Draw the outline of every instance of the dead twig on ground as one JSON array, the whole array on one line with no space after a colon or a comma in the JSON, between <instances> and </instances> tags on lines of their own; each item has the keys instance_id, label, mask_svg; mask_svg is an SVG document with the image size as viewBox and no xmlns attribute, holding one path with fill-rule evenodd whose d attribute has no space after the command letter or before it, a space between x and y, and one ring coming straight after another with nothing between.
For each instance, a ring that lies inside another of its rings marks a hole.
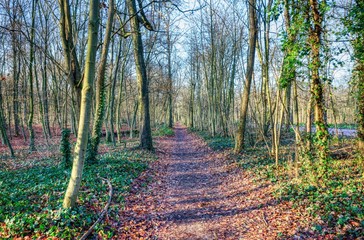
<instances>
[{"instance_id":1,"label":"dead twig on ground","mask_svg":"<svg viewBox=\"0 0 364 240\"><path fill-rule=\"evenodd\" d=\"M265 214L266 213L262 212L262 217L263 221L267 227L268 225L269 227L269 225L266 219Z\"/></svg>"},{"instance_id":2,"label":"dead twig on ground","mask_svg":"<svg viewBox=\"0 0 364 240\"><path fill-rule=\"evenodd\" d=\"M109 188L109 195L108 193L109 198L107 203L102 211L99 216L99 217L94 223L88 230L86 233L84 233L80 239L80 240L84 240L88 237L99 222L101 222L101 221L106 213L111 203L112 196L113 192L113 189L110 181L107 179L102 178L102 180L103 180L107 181Z\"/></svg>"}]
</instances>

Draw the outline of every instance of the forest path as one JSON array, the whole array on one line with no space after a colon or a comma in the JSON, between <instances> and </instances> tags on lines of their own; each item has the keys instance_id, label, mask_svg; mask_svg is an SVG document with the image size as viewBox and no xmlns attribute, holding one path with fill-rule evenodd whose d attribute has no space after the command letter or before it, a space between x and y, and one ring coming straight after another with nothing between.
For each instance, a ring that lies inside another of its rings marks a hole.
<instances>
[{"instance_id":1,"label":"forest path","mask_svg":"<svg viewBox=\"0 0 364 240\"><path fill-rule=\"evenodd\" d=\"M135 192L127 198L125 209L122 213L121 238L126 239L260 239L274 239L278 236L293 237L299 227L299 222L295 221L293 212L289 203L278 203L272 196L272 186L264 181L259 183L255 182L252 177L242 171L238 166L228 159L228 152L215 152L206 146L203 140L193 134L188 134L186 128L176 124L174 137L162 138L158 140L156 147L159 159L149 172L154 176L143 176L144 179L152 179L146 188L140 184L135 187Z\"/></svg>"}]
</instances>

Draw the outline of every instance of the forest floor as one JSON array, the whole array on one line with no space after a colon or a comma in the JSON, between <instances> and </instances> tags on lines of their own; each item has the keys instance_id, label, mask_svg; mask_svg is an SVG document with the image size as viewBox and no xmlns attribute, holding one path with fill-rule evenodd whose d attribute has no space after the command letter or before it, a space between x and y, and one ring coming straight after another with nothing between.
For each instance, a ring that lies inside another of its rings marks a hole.
<instances>
[{"instance_id":1,"label":"forest floor","mask_svg":"<svg viewBox=\"0 0 364 240\"><path fill-rule=\"evenodd\" d=\"M49 142L42 138L40 125L36 129L36 152L29 152L27 143L20 136L11 138L17 158L10 158L4 145L0 150L0 238L74 239L87 230L96 219L108 200L107 185L101 179L109 179L114 190L111 206L105 218L95 229L91 239L277 239L364 239L364 158L355 152L355 139L342 137L332 140L329 169L326 179L317 179L315 155L305 160L303 155L299 164L294 164L292 154L294 148L292 134L282 138L279 168L262 142L248 140L245 151L239 154L233 154L232 149L234 142L232 138L217 136L176 125L174 132L164 125L153 130L155 153L137 149L138 139L126 139L114 146L103 141L100 148L99 164L86 164L77 208L71 211L65 211L60 208L64 191L71 171L62 165L59 150L60 131L55 131Z\"/></svg>"},{"instance_id":2,"label":"forest floor","mask_svg":"<svg viewBox=\"0 0 364 240\"><path fill-rule=\"evenodd\" d=\"M188 133L185 127L178 124L175 128L175 136L159 139L156 146L159 160L153 163L149 171L149 176L143 175L143 179L150 179L148 184L141 178L134 187L134 193L129 195L120 219L119 237L123 239L275 239L279 238L304 239L314 237L314 232L309 229L312 220L303 208L293 208L291 202L278 200L272 195L273 187L269 181L256 181L254 177L237 165L235 161L229 160L228 153L223 151L216 152L210 149L201 138L192 133Z\"/></svg>"}]
</instances>

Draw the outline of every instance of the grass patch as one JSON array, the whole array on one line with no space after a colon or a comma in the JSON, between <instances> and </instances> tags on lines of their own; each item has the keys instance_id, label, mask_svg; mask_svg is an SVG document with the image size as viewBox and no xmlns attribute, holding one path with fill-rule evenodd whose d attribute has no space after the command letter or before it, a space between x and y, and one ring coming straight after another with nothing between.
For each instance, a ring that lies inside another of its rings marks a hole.
<instances>
[{"instance_id":1,"label":"grass patch","mask_svg":"<svg viewBox=\"0 0 364 240\"><path fill-rule=\"evenodd\" d=\"M152 133L152 135L156 137L159 136L174 136L174 132L173 129L168 127L167 125L163 124L161 125L156 127L156 128Z\"/></svg>"},{"instance_id":2,"label":"grass patch","mask_svg":"<svg viewBox=\"0 0 364 240\"><path fill-rule=\"evenodd\" d=\"M232 138L231 137L217 136L213 136L206 131L199 131L193 128L189 128L188 130L189 132L193 132L205 140L209 147L214 150L222 150L229 149L234 147L234 142Z\"/></svg>"},{"instance_id":3,"label":"grass patch","mask_svg":"<svg viewBox=\"0 0 364 240\"><path fill-rule=\"evenodd\" d=\"M0 194L0 238L9 238L30 236L35 237L55 237L65 239L75 238L88 229L97 218L100 211L107 202L108 185L102 182L101 178L108 178L111 182L114 190L113 203L109 210L108 217L117 219L117 214L131 183L142 171L146 170L149 162L156 158L150 152L139 151L124 151L102 155L98 164L86 165L84 169L82 183L78 200L78 207L65 211L61 207L64 194L70 175L70 170L66 170L60 163L48 166L35 166L27 169L5 170L0 170L0 186L2 190ZM110 227L104 228L106 224L102 223L97 226L95 231L101 236L108 238L113 235L113 231Z\"/></svg>"},{"instance_id":4,"label":"grass patch","mask_svg":"<svg viewBox=\"0 0 364 240\"><path fill-rule=\"evenodd\" d=\"M355 123L339 123L336 125L333 123L329 123L327 124L329 128L333 128L337 127L339 129L357 129L358 125ZM300 123L299 126L302 127L306 127L306 123ZM313 126L314 128L314 125Z\"/></svg>"},{"instance_id":5,"label":"grass patch","mask_svg":"<svg viewBox=\"0 0 364 240\"><path fill-rule=\"evenodd\" d=\"M340 129L357 129L358 125L354 123L355 124L345 123L339 123L336 125L332 123L327 125L329 126L327 127L331 128L335 128L336 127Z\"/></svg>"}]
</instances>

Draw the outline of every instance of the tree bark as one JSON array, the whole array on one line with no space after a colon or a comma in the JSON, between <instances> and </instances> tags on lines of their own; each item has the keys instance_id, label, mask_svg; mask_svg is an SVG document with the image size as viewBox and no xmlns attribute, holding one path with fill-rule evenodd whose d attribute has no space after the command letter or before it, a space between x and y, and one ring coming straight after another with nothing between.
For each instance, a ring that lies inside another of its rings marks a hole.
<instances>
[{"instance_id":1,"label":"tree bark","mask_svg":"<svg viewBox=\"0 0 364 240\"><path fill-rule=\"evenodd\" d=\"M34 135L33 123L34 113L34 97L33 74L34 54L34 50L35 28L35 22L36 8L37 0L33 0L32 3L32 20L30 34L30 49L29 70L29 98L30 96L29 114L27 123L28 127L29 135L29 148L30 152L35 150Z\"/></svg>"},{"instance_id":2,"label":"tree bark","mask_svg":"<svg viewBox=\"0 0 364 240\"><path fill-rule=\"evenodd\" d=\"M82 88L82 97L80 113L80 117L77 140L75 148L72 171L68 186L65 195L63 203L63 208L70 208L75 206L81 182L85 156L88 139L89 128L92 103L92 88L95 75L95 63L98 40L99 18L99 0L91 0L90 3L89 22L88 29L88 38L85 71L84 80Z\"/></svg>"},{"instance_id":3,"label":"tree bark","mask_svg":"<svg viewBox=\"0 0 364 240\"><path fill-rule=\"evenodd\" d=\"M242 151L244 147L244 139L245 135L246 123L250 93L251 84L253 75L254 67L255 55L257 36L257 29L256 6L256 0L249 0L249 26L250 24L249 33L249 53L247 65L247 69L244 89L243 92L242 103L239 123L238 130L236 134L236 138L235 147L234 151L237 153Z\"/></svg>"},{"instance_id":4,"label":"tree bark","mask_svg":"<svg viewBox=\"0 0 364 240\"><path fill-rule=\"evenodd\" d=\"M359 150L363 155L364 153L364 63L362 60L357 68L358 72L359 70L358 79L358 97L357 95L358 103L358 113L359 111L358 118L358 130L357 128L358 134L358 146Z\"/></svg>"},{"instance_id":5,"label":"tree bark","mask_svg":"<svg viewBox=\"0 0 364 240\"><path fill-rule=\"evenodd\" d=\"M76 107L76 112L78 115L80 105L81 97L82 83L81 74L81 70L79 62L77 55L76 47L74 42L73 29L71 18L71 12L70 7L69 0L59 0L60 10L60 30L63 50L66 66L67 79L72 89L75 96L74 103L73 103ZM78 122L79 115L75 116Z\"/></svg>"},{"instance_id":6,"label":"tree bark","mask_svg":"<svg viewBox=\"0 0 364 240\"><path fill-rule=\"evenodd\" d=\"M9 150L11 157L13 157L15 156L14 151L8 137L6 130L5 123L5 119L3 111L2 102L2 98L1 81L0 83L0 130L2 141L6 144L9 149Z\"/></svg>"},{"instance_id":7,"label":"tree bark","mask_svg":"<svg viewBox=\"0 0 364 240\"><path fill-rule=\"evenodd\" d=\"M120 44L119 44L116 63L112 76L111 88L109 98L109 111L110 109L109 116L109 120L111 136L112 142L114 146L116 145L116 141L114 133L114 129L115 109L115 98L116 84L120 66L120 62L122 50L122 44L120 39ZM122 85L122 80L120 84Z\"/></svg>"},{"instance_id":8,"label":"tree bark","mask_svg":"<svg viewBox=\"0 0 364 240\"><path fill-rule=\"evenodd\" d=\"M311 94L314 100L314 115L316 131L314 144L315 144L317 154L322 168L323 166L323 173L326 172L327 163L328 155L328 147L329 135L327 127L325 121L324 117L325 113L324 106L324 102L323 85L319 75L319 71L321 66L320 53L321 44L322 24L323 17L321 12L320 12L318 0L310 0L310 4L313 23L313 28L310 29L311 58L312 71L311 82Z\"/></svg>"},{"instance_id":9,"label":"tree bark","mask_svg":"<svg viewBox=\"0 0 364 240\"><path fill-rule=\"evenodd\" d=\"M114 16L114 0L109 0L108 18L105 33L102 51L101 56L100 63L97 75L96 92L96 110L95 119L93 125L92 132L91 145L89 151L88 160L95 163L98 150L98 148L102 134L102 125L104 120L105 106L106 105L105 100L105 77L107 58L108 54L113 22Z\"/></svg>"},{"instance_id":10,"label":"tree bark","mask_svg":"<svg viewBox=\"0 0 364 240\"><path fill-rule=\"evenodd\" d=\"M173 89L172 70L172 59L171 61L172 55L172 46L170 28L170 18L168 15L168 21L166 29L167 41L167 54L168 64L167 62L168 68L168 127L172 128L173 126L173 103L172 99Z\"/></svg>"},{"instance_id":11,"label":"tree bark","mask_svg":"<svg viewBox=\"0 0 364 240\"><path fill-rule=\"evenodd\" d=\"M152 150L153 148L151 130L150 123L149 100L148 86L148 82L145 63L144 56L143 44L140 31L140 23L138 19L135 0L127 0L128 11L131 18L130 22L132 31L133 46L135 63L136 67L136 72L138 84L140 108L141 119L140 134L140 147L144 149Z\"/></svg>"},{"instance_id":12,"label":"tree bark","mask_svg":"<svg viewBox=\"0 0 364 240\"><path fill-rule=\"evenodd\" d=\"M11 23L13 32L11 34L12 45L13 61L13 73L12 71L13 77L13 116L14 124L15 136L19 136L20 134L20 129L19 110L19 101L18 97L19 79L19 69L20 67L17 61L18 61L19 57L18 56L18 40L17 42L18 35L16 31L17 12L16 9L15 0L13 3L13 14L12 18L13 20Z\"/></svg>"}]
</instances>

